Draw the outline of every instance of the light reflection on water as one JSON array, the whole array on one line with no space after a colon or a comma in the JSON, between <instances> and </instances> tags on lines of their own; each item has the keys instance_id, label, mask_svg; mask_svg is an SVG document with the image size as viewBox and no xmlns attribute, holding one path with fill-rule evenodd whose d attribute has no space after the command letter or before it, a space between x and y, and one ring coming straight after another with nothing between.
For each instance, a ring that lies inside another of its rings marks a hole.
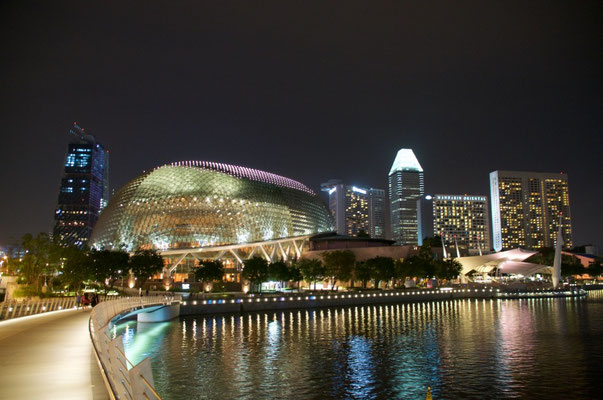
<instances>
[{"instance_id":1,"label":"light reflection on water","mask_svg":"<svg viewBox=\"0 0 603 400\"><path fill-rule=\"evenodd\" d=\"M123 334L127 356L135 363L147 356L151 357L156 387L165 399L295 398L300 399L344 398L353 399L424 399L427 386L431 386L434 399L535 398L598 398L599 370L603 357L603 291L589 292L587 299L469 300L259 313L205 317L187 317L169 323L153 324L123 323L114 332Z\"/></svg>"}]
</instances>

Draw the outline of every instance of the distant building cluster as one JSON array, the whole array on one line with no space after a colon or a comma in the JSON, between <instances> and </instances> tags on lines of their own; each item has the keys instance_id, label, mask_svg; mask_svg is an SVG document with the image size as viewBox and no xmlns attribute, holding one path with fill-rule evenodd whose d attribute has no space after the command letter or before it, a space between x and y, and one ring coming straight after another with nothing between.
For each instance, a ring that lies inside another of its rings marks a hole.
<instances>
[{"instance_id":1,"label":"distant building cluster","mask_svg":"<svg viewBox=\"0 0 603 400\"><path fill-rule=\"evenodd\" d=\"M320 186L328 198L328 208L306 185L288 178L255 169L210 162L181 162L158 168L141 176L120 189L90 242L96 222L109 201L109 152L96 139L75 123L69 131L72 139L68 146L55 214L54 236L66 245L124 246L129 249L152 248L179 253L176 249L240 245L247 243L271 242L270 246L253 247L244 251L263 254L271 258L280 254L285 257L299 253L298 242L279 242L287 238L302 237L331 230L342 236L390 239L400 245L422 245L425 238L436 237L446 247L454 246L464 254L480 254L491 250L501 251L519 247L531 249L554 246L557 232L561 226L565 248L572 247L572 236L568 176L561 173L498 171L490 172L490 200L484 194L425 194L424 170L412 149L399 149L387 177L387 190L332 179ZM240 262L237 252L229 248L234 260Z\"/></svg>"},{"instance_id":2,"label":"distant building cluster","mask_svg":"<svg viewBox=\"0 0 603 400\"><path fill-rule=\"evenodd\" d=\"M330 209L334 217L338 235L357 236L359 232L366 232L372 238L390 238L398 244L407 245L421 245L426 237L439 237L444 246L453 246L465 254L480 254L491 250L501 251L519 247L531 249L554 246L556 234L560 224L566 249L572 246L571 221L568 180L567 175L560 173L521 172L511 171L494 171L490 175L491 206L486 195L470 194L425 194L424 171L412 149L399 149L388 175L388 200L384 190L348 185L336 179L322 184L322 190L328 193ZM389 206L389 235L386 234L385 206L387 202Z\"/></svg>"}]
</instances>

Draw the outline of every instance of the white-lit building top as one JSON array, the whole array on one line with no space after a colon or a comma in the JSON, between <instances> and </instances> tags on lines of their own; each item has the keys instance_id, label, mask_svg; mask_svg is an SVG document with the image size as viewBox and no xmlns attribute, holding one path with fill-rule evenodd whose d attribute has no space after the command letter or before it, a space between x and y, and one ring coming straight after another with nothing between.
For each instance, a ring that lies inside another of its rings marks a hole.
<instances>
[{"instance_id":1,"label":"white-lit building top","mask_svg":"<svg viewBox=\"0 0 603 400\"><path fill-rule=\"evenodd\" d=\"M423 172L422 168L412 149L400 149L397 154L390 170L389 175L399 171L408 171Z\"/></svg>"}]
</instances>

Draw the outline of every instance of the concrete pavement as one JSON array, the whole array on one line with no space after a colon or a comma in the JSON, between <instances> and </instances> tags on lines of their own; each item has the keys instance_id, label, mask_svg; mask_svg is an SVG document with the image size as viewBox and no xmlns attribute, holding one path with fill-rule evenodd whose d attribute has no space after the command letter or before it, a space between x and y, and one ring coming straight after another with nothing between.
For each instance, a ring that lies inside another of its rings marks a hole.
<instances>
[{"instance_id":1,"label":"concrete pavement","mask_svg":"<svg viewBox=\"0 0 603 400\"><path fill-rule=\"evenodd\" d=\"M50 399L99 400L109 399L94 355L88 328L90 309L87 310L65 310L0 322L0 399Z\"/></svg>"}]
</instances>

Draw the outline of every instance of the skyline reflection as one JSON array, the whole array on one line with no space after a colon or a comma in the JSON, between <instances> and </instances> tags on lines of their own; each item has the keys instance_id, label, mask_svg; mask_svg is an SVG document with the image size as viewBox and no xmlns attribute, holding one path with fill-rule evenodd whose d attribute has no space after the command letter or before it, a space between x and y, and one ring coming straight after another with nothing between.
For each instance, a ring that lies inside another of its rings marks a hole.
<instances>
[{"instance_id":1,"label":"skyline reflection","mask_svg":"<svg viewBox=\"0 0 603 400\"><path fill-rule=\"evenodd\" d=\"M553 396L571 382L572 393L592 398L593 371L587 370L594 358L603 356L603 344L594 339L603 332L603 297L600 292L592 292L587 299L479 300L456 300L407 304L374 305L311 310L298 310L208 317L192 316L162 324L154 330L131 322L117 328L125 333L124 344L128 357L135 359L150 354L156 386L165 399L262 398L344 398L361 399L384 398L424 398L427 386L431 387L434 398L542 398Z\"/></svg>"}]
</instances>

